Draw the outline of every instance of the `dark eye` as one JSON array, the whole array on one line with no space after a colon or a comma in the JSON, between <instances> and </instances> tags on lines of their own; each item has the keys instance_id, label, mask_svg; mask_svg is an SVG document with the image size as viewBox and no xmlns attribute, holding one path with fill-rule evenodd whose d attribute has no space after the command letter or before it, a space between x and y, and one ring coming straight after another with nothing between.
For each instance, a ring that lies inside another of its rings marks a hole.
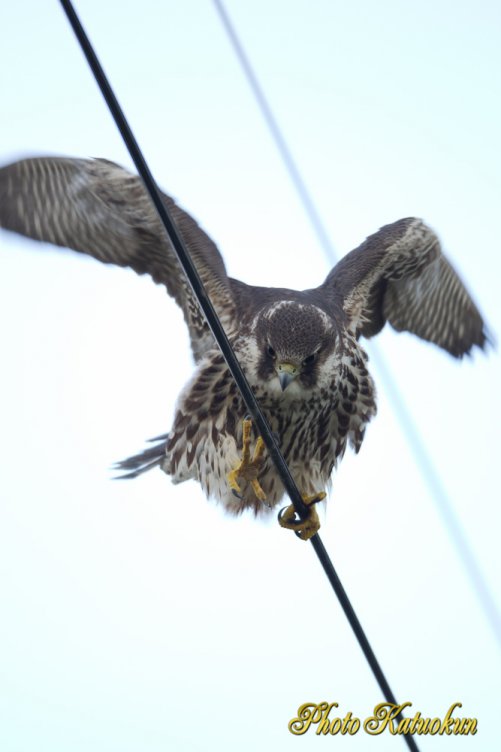
<instances>
[{"instance_id":1,"label":"dark eye","mask_svg":"<svg viewBox=\"0 0 501 752\"><path fill-rule=\"evenodd\" d=\"M268 345L267 349L267 353L272 359L276 358L276 353L272 347L270 346L272 345Z\"/></svg>"},{"instance_id":2,"label":"dark eye","mask_svg":"<svg viewBox=\"0 0 501 752\"><path fill-rule=\"evenodd\" d=\"M308 356L303 360L302 364L303 366L307 366L312 365L316 358L316 353L313 354Z\"/></svg>"}]
</instances>

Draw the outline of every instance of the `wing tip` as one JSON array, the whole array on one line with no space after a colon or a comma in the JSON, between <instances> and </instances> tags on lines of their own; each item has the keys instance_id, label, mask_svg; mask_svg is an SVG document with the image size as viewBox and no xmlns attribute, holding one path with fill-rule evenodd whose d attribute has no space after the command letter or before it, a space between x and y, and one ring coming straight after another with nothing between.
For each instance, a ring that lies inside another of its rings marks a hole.
<instances>
[{"instance_id":1,"label":"wing tip","mask_svg":"<svg viewBox=\"0 0 501 752\"><path fill-rule=\"evenodd\" d=\"M153 443L154 445L137 454L115 463L112 467L113 471L118 471L119 474L113 476L113 480L126 480L133 479L157 466L161 465L166 455L166 447L168 434L165 434L148 440L148 443Z\"/></svg>"},{"instance_id":2,"label":"wing tip","mask_svg":"<svg viewBox=\"0 0 501 752\"><path fill-rule=\"evenodd\" d=\"M477 348L487 356L490 350L497 350L497 340L491 329L483 325L481 330L474 337L470 338L466 341L461 341L457 343L452 347L446 349L454 358L461 359L466 356L472 360Z\"/></svg>"}]
</instances>

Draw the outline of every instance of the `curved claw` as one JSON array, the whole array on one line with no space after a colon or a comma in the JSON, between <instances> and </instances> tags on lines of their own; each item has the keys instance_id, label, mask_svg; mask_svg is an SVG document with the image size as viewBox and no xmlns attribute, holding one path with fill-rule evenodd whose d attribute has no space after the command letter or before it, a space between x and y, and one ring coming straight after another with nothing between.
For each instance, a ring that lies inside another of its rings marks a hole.
<instances>
[{"instance_id":1,"label":"curved claw","mask_svg":"<svg viewBox=\"0 0 501 752\"><path fill-rule=\"evenodd\" d=\"M284 528L293 530L297 536L303 540L308 540L316 534L320 527L320 522L314 505L326 497L325 491L313 495L303 497L303 500L307 506L308 510L308 516L303 520L297 514L293 504L281 509L278 515L278 522Z\"/></svg>"},{"instance_id":2,"label":"curved claw","mask_svg":"<svg viewBox=\"0 0 501 752\"><path fill-rule=\"evenodd\" d=\"M254 486L253 485L255 495L267 509L271 510L272 509L272 505L268 502L266 496L262 490L260 485L258 482L258 486L262 494L262 496L260 496L258 492Z\"/></svg>"},{"instance_id":3,"label":"curved claw","mask_svg":"<svg viewBox=\"0 0 501 752\"><path fill-rule=\"evenodd\" d=\"M279 522L282 520L284 513L290 508L288 507L284 507L279 511L278 516L278 520Z\"/></svg>"}]
</instances>

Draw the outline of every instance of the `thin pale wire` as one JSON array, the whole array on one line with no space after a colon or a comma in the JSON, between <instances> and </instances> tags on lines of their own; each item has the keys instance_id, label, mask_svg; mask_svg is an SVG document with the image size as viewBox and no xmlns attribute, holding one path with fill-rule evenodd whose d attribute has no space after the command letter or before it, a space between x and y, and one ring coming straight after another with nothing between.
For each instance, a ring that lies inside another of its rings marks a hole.
<instances>
[{"instance_id":1,"label":"thin pale wire","mask_svg":"<svg viewBox=\"0 0 501 752\"><path fill-rule=\"evenodd\" d=\"M299 515L303 518L304 502L267 422L246 379L184 243L169 213L142 153L101 65L70 0L60 0L62 6L119 130L154 205L202 310L221 350L245 402L255 421L287 491ZM311 537L311 543L362 649L386 700L396 706L397 702L340 580L318 534ZM411 751L418 752L418 747L413 737L406 733L403 738ZM401 712L396 716L399 721L404 720ZM302 635L298 641L302 644Z\"/></svg>"},{"instance_id":2,"label":"thin pale wire","mask_svg":"<svg viewBox=\"0 0 501 752\"><path fill-rule=\"evenodd\" d=\"M385 362L379 349L373 341L370 345L371 359L375 364L404 434L411 448L417 465L439 512L450 538L499 645L501 646L501 616L451 501L402 396ZM213 0L217 12L234 50L277 148L330 265L334 265L337 260L335 250L300 171L253 68L222 0Z\"/></svg>"}]
</instances>

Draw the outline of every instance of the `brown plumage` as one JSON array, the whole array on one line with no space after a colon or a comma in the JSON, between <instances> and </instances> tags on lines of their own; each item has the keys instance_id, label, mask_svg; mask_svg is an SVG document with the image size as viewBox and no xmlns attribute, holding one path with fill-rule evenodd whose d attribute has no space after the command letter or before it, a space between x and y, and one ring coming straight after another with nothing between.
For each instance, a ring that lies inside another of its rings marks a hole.
<instances>
[{"instance_id":1,"label":"brown plumage","mask_svg":"<svg viewBox=\"0 0 501 752\"><path fill-rule=\"evenodd\" d=\"M321 491L328 483L333 469L349 442L358 452L367 424L376 412L375 391L360 338L376 335L388 320L397 331L407 330L460 358L476 346L484 348L487 338L481 315L455 271L443 255L436 234L419 219L407 218L385 226L341 260L318 288L302 291L251 286L227 276L218 248L192 218L164 194L164 200L184 240L249 381L275 433L296 482L306 495ZM207 495L220 500L230 512L238 513L249 507L259 513L279 503L284 490L273 465L265 455L258 477L270 507L259 502L249 484L243 483L241 498L237 498L228 486L227 475L239 461L245 407L139 178L109 161L60 158L42 158L19 161L0 170L0 226L35 239L74 249L106 263L132 267L138 274L149 273L156 283L163 284L184 312L197 369L180 396L172 428L146 451L119 464L129 478L158 465L177 483L192 478L198 480Z\"/></svg>"}]
</instances>

